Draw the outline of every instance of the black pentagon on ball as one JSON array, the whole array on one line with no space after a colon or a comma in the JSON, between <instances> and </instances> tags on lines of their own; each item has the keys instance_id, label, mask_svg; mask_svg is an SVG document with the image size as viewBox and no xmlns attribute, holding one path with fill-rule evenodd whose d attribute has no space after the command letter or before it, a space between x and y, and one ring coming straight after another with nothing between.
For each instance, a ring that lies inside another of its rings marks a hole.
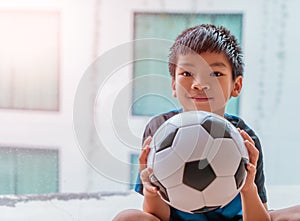
<instances>
[{"instance_id":1,"label":"black pentagon on ball","mask_svg":"<svg viewBox=\"0 0 300 221\"><path fill-rule=\"evenodd\" d=\"M193 213L202 213L212 211L220 208L222 206L215 206L211 207L204 207L191 211Z\"/></svg>"},{"instance_id":2,"label":"black pentagon on ball","mask_svg":"<svg viewBox=\"0 0 300 221\"><path fill-rule=\"evenodd\" d=\"M214 179L216 179L216 175L206 158L202 160L199 160L186 163L184 169L183 177L183 181L182 182L186 185L200 191L203 191L209 184L213 182Z\"/></svg>"},{"instance_id":3,"label":"black pentagon on ball","mask_svg":"<svg viewBox=\"0 0 300 221\"><path fill-rule=\"evenodd\" d=\"M178 129L174 130L176 131L172 131L167 135L166 135L162 141L156 146L156 152L162 151L163 150L172 146L173 141L177 133Z\"/></svg>"},{"instance_id":4,"label":"black pentagon on ball","mask_svg":"<svg viewBox=\"0 0 300 221\"><path fill-rule=\"evenodd\" d=\"M153 173L149 175L149 177L151 184L157 187L162 198L165 200L169 202L169 197L166 189L158 180Z\"/></svg>"},{"instance_id":5,"label":"black pentagon on ball","mask_svg":"<svg viewBox=\"0 0 300 221\"><path fill-rule=\"evenodd\" d=\"M204 129L214 138L231 138L230 134L230 130L226 122L222 120L215 117L209 116L211 117L206 118L201 124Z\"/></svg>"},{"instance_id":6,"label":"black pentagon on ball","mask_svg":"<svg viewBox=\"0 0 300 221\"><path fill-rule=\"evenodd\" d=\"M246 171L246 167L245 167L248 162L248 160L244 158L242 158L240 162L239 166L234 176L235 178L236 185L237 189L239 189L243 183L244 179L245 179Z\"/></svg>"}]
</instances>

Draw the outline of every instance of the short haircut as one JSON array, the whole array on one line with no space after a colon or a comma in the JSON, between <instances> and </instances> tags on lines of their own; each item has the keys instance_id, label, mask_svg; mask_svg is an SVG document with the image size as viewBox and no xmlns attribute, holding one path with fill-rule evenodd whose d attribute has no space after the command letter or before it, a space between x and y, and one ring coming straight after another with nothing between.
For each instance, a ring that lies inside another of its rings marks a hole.
<instances>
[{"instance_id":1,"label":"short haircut","mask_svg":"<svg viewBox=\"0 0 300 221\"><path fill-rule=\"evenodd\" d=\"M237 76L243 76L244 69L243 67L244 65L242 56L242 52L240 47L235 36L231 34L229 30L222 26L217 26L210 24L203 24L193 27L189 28L183 31L176 39L174 43L170 49L169 58L169 71L172 77L174 77L177 63L178 55L184 55L190 53L195 53L200 54L204 52L208 52L219 53L224 52L230 63L232 68L232 77L234 81Z\"/></svg>"}]
</instances>

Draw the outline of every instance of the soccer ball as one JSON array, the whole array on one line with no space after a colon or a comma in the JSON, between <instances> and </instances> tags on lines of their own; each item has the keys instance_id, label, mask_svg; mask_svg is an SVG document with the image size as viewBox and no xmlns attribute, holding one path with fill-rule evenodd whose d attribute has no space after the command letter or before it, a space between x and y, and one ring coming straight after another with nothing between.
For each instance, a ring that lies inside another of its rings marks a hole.
<instances>
[{"instance_id":1,"label":"soccer ball","mask_svg":"<svg viewBox=\"0 0 300 221\"><path fill-rule=\"evenodd\" d=\"M164 201L173 207L185 212L194 213L201 213L217 209L223 207L236 197L245 182L246 174L246 170L245 165L249 160L247 151L243 139L237 129L228 121L224 118L212 113L201 111L190 111L181 113L174 116L161 125L154 135L150 144L151 150L148 157L147 165L153 169L153 173L150 176L151 183L159 188L159 194Z\"/></svg>"}]
</instances>

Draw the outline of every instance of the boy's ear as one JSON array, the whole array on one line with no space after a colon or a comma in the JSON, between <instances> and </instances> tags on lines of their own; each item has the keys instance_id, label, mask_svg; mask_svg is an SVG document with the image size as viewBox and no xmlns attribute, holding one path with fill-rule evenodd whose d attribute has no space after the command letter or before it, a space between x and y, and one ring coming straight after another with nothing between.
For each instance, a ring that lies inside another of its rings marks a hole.
<instances>
[{"instance_id":1,"label":"boy's ear","mask_svg":"<svg viewBox=\"0 0 300 221\"><path fill-rule=\"evenodd\" d=\"M171 86L172 84L172 96L174 97L178 96L176 94L176 86L175 77L172 77L172 81Z\"/></svg>"},{"instance_id":2,"label":"boy's ear","mask_svg":"<svg viewBox=\"0 0 300 221\"><path fill-rule=\"evenodd\" d=\"M235 80L231 94L232 97L236 97L239 96L240 92L241 92L243 80L242 76L238 76Z\"/></svg>"}]
</instances>

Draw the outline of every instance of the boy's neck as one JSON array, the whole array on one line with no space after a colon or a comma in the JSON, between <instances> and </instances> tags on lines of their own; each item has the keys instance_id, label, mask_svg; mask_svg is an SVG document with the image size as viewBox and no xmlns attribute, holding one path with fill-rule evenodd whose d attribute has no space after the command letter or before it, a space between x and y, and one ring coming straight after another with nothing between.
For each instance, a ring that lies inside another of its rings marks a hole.
<instances>
[{"instance_id":1,"label":"boy's neck","mask_svg":"<svg viewBox=\"0 0 300 221\"><path fill-rule=\"evenodd\" d=\"M210 112L211 112L220 116L224 117L225 113L225 108L221 110L209 111ZM192 111L204 111L202 110L196 110L198 109L194 110L187 110L183 108L181 111L183 112Z\"/></svg>"}]
</instances>

